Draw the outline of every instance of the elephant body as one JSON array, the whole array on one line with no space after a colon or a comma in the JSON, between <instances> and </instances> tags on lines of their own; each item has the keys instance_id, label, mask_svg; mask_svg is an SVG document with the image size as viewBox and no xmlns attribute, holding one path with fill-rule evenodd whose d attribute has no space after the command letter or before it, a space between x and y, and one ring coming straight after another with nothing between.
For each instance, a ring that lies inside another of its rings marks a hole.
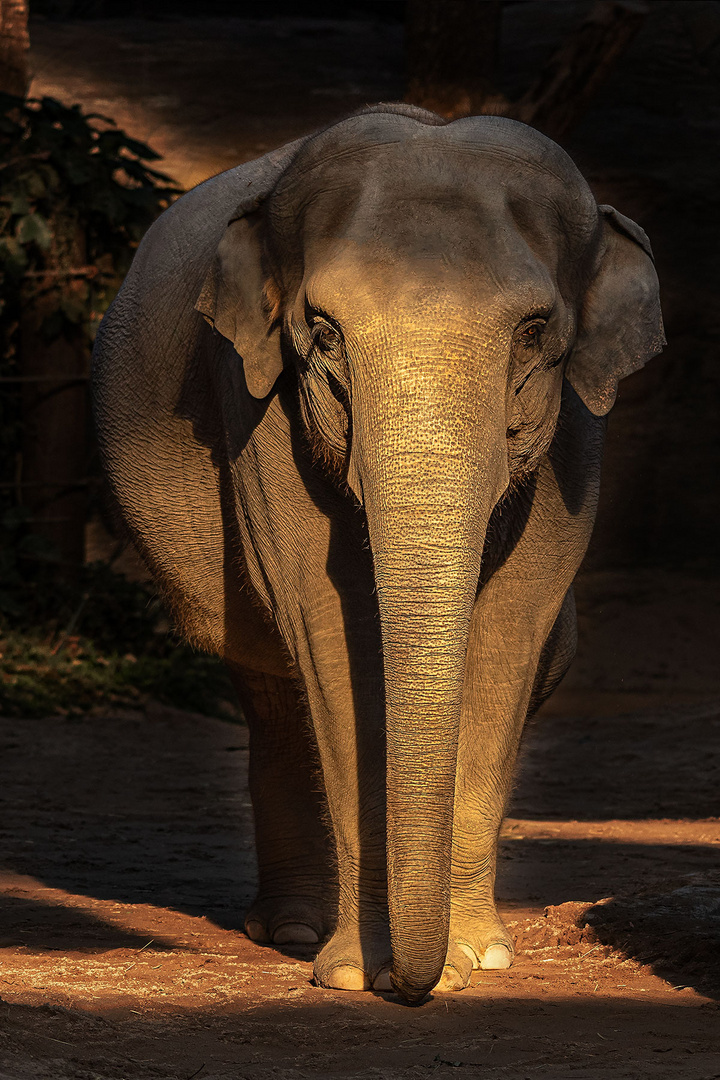
<instances>
[{"instance_id":1,"label":"elephant body","mask_svg":"<svg viewBox=\"0 0 720 1080\"><path fill-rule=\"evenodd\" d=\"M420 1001L432 987L463 988L474 967L508 967L514 946L494 907L497 839L524 721L560 681L575 651L573 579L588 544L596 509L604 426L619 378L640 366L663 345L657 286L647 238L639 227L596 200L561 148L523 124L491 116L446 123L411 106L378 106L204 183L174 204L149 231L97 338L93 376L98 434L110 483L132 537L169 599L187 638L226 659L251 729L250 781L255 817L260 891L245 923L251 938L279 943L325 941L314 967L320 985L358 989L395 987L408 1001Z\"/></svg>"}]
</instances>

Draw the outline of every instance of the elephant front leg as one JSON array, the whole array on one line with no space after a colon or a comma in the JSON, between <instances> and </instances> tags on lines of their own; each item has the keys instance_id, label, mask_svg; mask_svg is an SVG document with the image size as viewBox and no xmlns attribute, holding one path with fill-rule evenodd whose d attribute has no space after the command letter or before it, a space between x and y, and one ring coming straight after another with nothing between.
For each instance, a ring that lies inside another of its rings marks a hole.
<instances>
[{"instance_id":1,"label":"elephant front leg","mask_svg":"<svg viewBox=\"0 0 720 1080\"><path fill-rule=\"evenodd\" d=\"M519 745L527 713L548 697L568 668L575 648L575 608L571 589L557 613L549 597L540 607L514 603L501 586L478 602L469 645L465 697L458 758L453 839L452 910L448 956L439 989L461 989L468 984L473 969L506 969L514 958L514 942L497 911L494 895L499 832L511 785Z\"/></svg>"},{"instance_id":2,"label":"elephant front leg","mask_svg":"<svg viewBox=\"0 0 720 1080\"><path fill-rule=\"evenodd\" d=\"M498 839L532 687L537 656L507 655L508 643L499 627L485 625L481 612L471 637L466 689L459 747L454 816L451 894L451 919L448 952L439 990L458 990L468 985L473 969L500 969L510 967L514 956L514 943L495 906L495 885Z\"/></svg>"},{"instance_id":3,"label":"elephant front leg","mask_svg":"<svg viewBox=\"0 0 720 1080\"><path fill-rule=\"evenodd\" d=\"M550 694L568 667L575 649L575 615L571 586L589 542L597 504L604 424L589 415L573 390L566 388L555 440L535 475L504 509L503 556L480 592L475 607L469 643L459 749L454 816L451 931L442 987L457 990L468 984L473 967L501 968L510 966L514 952L512 939L496 910L494 893L498 839L525 719Z\"/></svg>"},{"instance_id":4,"label":"elephant front leg","mask_svg":"<svg viewBox=\"0 0 720 1080\"><path fill-rule=\"evenodd\" d=\"M476 605L468 652L465 696L460 736L454 812L451 927L445 971L437 989L461 989L468 984L473 969L503 969L510 966L514 957L513 940L497 911L494 894L499 833L512 782L518 749L527 714L549 696L569 666L575 647L575 609L570 590L561 605L557 601L558 590L549 589L549 596L526 597L501 580L491 585Z\"/></svg>"},{"instance_id":5,"label":"elephant front leg","mask_svg":"<svg viewBox=\"0 0 720 1080\"><path fill-rule=\"evenodd\" d=\"M304 701L292 680L234 667L230 671L250 729L249 787L253 805L258 869L258 893L245 918L245 930L253 941L283 944L321 942L333 925L337 903L337 878L329 833L326 825L319 764Z\"/></svg>"},{"instance_id":6,"label":"elephant front leg","mask_svg":"<svg viewBox=\"0 0 720 1080\"><path fill-rule=\"evenodd\" d=\"M335 842L339 891L337 922L333 934L315 960L314 977L319 986L350 990L390 990L389 972L392 962L388 919L385 838L385 752L382 665L375 621L358 616L349 631L344 626L334 598L314 609L307 647L313 658L300 656L322 768L328 810ZM360 596L352 606L357 614L365 598Z\"/></svg>"},{"instance_id":7,"label":"elephant front leg","mask_svg":"<svg viewBox=\"0 0 720 1080\"><path fill-rule=\"evenodd\" d=\"M571 663L575 647L575 610L572 592L569 588L561 607L551 599L557 592L551 589L548 597L524 597L514 588L514 600L500 579L477 603L469 645L465 696L458 757L453 840L452 907L449 947L444 973L438 989L461 989L468 984L473 969L507 969L515 956L512 938L497 911L494 893L499 832L512 781L519 746L526 717L552 692Z\"/></svg>"},{"instance_id":8,"label":"elephant front leg","mask_svg":"<svg viewBox=\"0 0 720 1080\"><path fill-rule=\"evenodd\" d=\"M344 707L339 694L331 713L316 706L314 717L336 847L339 891L337 924L333 935L316 958L313 974L318 985L330 988L352 990L391 990L389 975L392 962L388 915L385 839L385 781L384 736L383 727L363 710L358 713Z\"/></svg>"}]
</instances>

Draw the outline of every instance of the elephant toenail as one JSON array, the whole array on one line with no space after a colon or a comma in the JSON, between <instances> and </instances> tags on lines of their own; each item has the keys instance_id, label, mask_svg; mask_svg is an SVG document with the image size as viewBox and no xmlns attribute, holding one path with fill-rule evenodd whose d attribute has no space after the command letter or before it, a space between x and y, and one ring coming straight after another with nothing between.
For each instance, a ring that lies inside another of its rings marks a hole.
<instances>
[{"instance_id":1,"label":"elephant toenail","mask_svg":"<svg viewBox=\"0 0 720 1080\"><path fill-rule=\"evenodd\" d=\"M264 926L260 921L250 919L245 922L245 930L248 936L255 942L268 942L269 938Z\"/></svg>"},{"instance_id":2,"label":"elephant toenail","mask_svg":"<svg viewBox=\"0 0 720 1080\"><path fill-rule=\"evenodd\" d=\"M328 979L324 984L329 988L352 991L368 990L372 987L369 979L365 972L358 968L350 965L342 965L333 969Z\"/></svg>"},{"instance_id":3,"label":"elephant toenail","mask_svg":"<svg viewBox=\"0 0 720 1080\"><path fill-rule=\"evenodd\" d=\"M513 955L510 949L504 943L494 943L487 948L480 965L483 970L500 970L509 968L513 961Z\"/></svg>"},{"instance_id":4,"label":"elephant toenail","mask_svg":"<svg viewBox=\"0 0 720 1080\"><path fill-rule=\"evenodd\" d=\"M472 947L462 942L458 942L458 947L468 958L472 964L473 970L477 970L480 965L477 955Z\"/></svg>"},{"instance_id":5,"label":"elephant toenail","mask_svg":"<svg viewBox=\"0 0 720 1080\"><path fill-rule=\"evenodd\" d=\"M300 923L287 923L278 927L273 934L273 943L281 945L284 944L315 944L319 942L319 937L317 933L313 928L306 924Z\"/></svg>"}]
</instances>

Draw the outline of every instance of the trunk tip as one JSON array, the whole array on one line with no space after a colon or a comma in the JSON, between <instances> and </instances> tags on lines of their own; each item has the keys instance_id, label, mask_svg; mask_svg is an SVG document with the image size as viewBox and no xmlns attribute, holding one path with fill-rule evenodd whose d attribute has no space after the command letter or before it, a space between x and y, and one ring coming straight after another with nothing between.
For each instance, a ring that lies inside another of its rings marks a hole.
<instances>
[{"instance_id":1,"label":"trunk tip","mask_svg":"<svg viewBox=\"0 0 720 1080\"><path fill-rule=\"evenodd\" d=\"M416 980L409 979L398 975L392 970L390 976L390 981L394 991L402 998L404 1004L415 1007L424 1003L428 998L432 989L436 984L439 978L433 978L429 985L426 980L420 983Z\"/></svg>"}]
</instances>

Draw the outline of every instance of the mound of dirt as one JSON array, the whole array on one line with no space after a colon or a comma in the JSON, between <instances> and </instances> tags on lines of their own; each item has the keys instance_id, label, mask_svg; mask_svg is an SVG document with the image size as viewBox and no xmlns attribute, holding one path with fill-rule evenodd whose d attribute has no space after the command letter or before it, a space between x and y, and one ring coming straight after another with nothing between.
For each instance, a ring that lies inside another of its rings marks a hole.
<instances>
[{"instance_id":1,"label":"mound of dirt","mask_svg":"<svg viewBox=\"0 0 720 1080\"><path fill-rule=\"evenodd\" d=\"M544 915L529 922L519 929L516 942L517 948L529 953L541 949L552 947L577 946L583 944L594 945L598 943L598 936L588 920L588 913L598 906L592 902L569 901L558 905L550 905L544 908Z\"/></svg>"},{"instance_id":2,"label":"mound of dirt","mask_svg":"<svg viewBox=\"0 0 720 1080\"><path fill-rule=\"evenodd\" d=\"M714 997L720 990L720 871L704 871L666 881L638 891L605 898L593 903L572 901L545 907L543 916L516 926L518 951L534 954L549 949L571 951L582 956L592 952L597 960L614 954L650 968L679 989L691 985Z\"/></svg>"},{"instance_id":3,"label":"mound of dirt","mask_svg":"<svg viewBox=\"0 0 720 1080\"><path fill-rule=\"evenodd\" d=\"M583 931L642 963L652 965L653 969L673 984L691 984L709 994L717 994L720 989L720 871L698 872L630 895L621 895L603 900L587 910L581 917L585 924Z\"/></svg>"}]
</instances>

